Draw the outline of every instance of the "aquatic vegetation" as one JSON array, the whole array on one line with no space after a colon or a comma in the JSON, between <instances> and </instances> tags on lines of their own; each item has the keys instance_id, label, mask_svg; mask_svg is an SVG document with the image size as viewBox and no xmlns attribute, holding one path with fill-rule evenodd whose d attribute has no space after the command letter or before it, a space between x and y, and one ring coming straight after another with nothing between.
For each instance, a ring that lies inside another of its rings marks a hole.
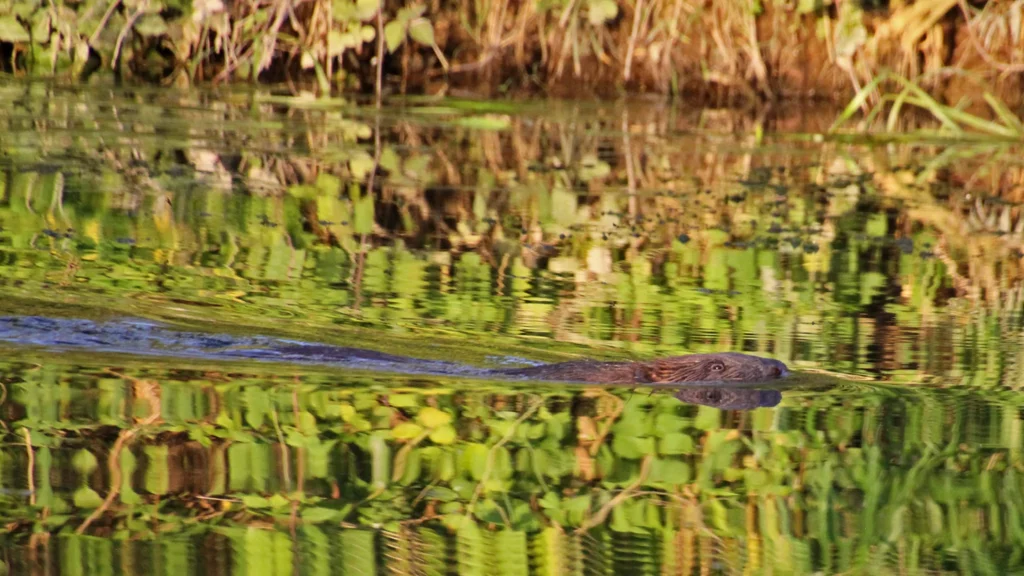
<instances>
[{"instance_id":1,"label":"aquatic vegetation","mask_svg":"<svg viewBox=\"0 0 1024 576\"><path fill-rule=\"evenodd\" d=\"M502 571L693 571L696 567L805 572L967 570L1013 571L1021 557L1020 478L1022 243L1019 149L1010 141L875 143L847 136L819 137L833 117L760 117L658 106L567 105L516 106L455 100L384 102L380 112L343 104L251 93L116 91L110 101L36 84L5 84L0 124L0 314L45 314L97 319L126 314L201 329L326 341L428 358L491 365L509 356L524 360L651 357L686 352L737 350L782 359L800 375L778 390L782 400L753 410L721 410L661 391L555 386L240 362L159 360L5 345L0 370L0 538L8 571L22 574L47 561L96 573L169 572L285 573Z\"/></svg>"}]
</instances>

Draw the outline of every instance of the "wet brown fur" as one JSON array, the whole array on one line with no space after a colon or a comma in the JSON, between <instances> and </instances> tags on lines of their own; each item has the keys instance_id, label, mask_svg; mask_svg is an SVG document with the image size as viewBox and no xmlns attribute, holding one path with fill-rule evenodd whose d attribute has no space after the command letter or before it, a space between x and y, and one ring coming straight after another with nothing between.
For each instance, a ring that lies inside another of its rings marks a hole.
<instances>
[{"instance_id":1,"label":"wet brown fur","mask_svg":"<svg viewBox=\"0 0 1024 576\"><path fill-rule=\"evenodd\" d=\"M589 360L567 362L517 369L494 370L493 373L543 380L614 384L620 383L637 384L696 382L759 382L777 379L789 373L786 366L780 361L732 352L671 357L643 362L601 362Z\"/></svg>"}]
</instances>

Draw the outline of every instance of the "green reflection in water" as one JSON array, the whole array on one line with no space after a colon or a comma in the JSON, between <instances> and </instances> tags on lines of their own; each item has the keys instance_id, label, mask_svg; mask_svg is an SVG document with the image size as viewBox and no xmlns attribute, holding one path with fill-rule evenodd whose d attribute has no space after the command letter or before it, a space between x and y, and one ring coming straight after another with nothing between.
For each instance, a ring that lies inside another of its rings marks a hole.
<instances>
[{"instance_id":1,"label":"green reflection in water","mask_svg":"<svg viewBox=\"0 0 1024 576\"><path fill-rule=\"evenodd\" d=\"M924 143L877 147L786 135L816 130L813 118L759 121L720 112L649 106L531 106L499 123L454 122L480 112L454 106L444 114L413 101L391 106L379 118L355 107L316 107L251 93L66 92L37 85L0 85L11 105L0 116L0 313L106 318L124 314L232 334L271 334L479 365L507 355L548 362L572 357L625 358L735 349L775 357L801 372L774 408L739 411L685 403L663 391L494 382L279 365L171 360L3 346L0 465L4 558L11 573L555 573L912 572L916 570L1005 573L1021 566L1020 246L1023 223L1010 181L1020 177L1016 149ZM380 169L366 194L375 158Z\"/></svg>"}]
</instances>

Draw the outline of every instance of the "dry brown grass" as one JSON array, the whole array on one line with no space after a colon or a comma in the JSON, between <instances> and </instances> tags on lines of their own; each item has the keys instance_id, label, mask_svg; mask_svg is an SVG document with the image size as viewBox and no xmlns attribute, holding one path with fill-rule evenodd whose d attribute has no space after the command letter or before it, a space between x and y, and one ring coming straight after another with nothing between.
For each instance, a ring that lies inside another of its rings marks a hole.
<instances>
[{"instance_id":1,"label":"dry brown grass","mask_svg":"<svg viewBox=\"0 0 1024 576\"><path fill-rule=\"evenodd\" d=\"M43 3L26 21L39 22L36 45L28 33L1 32L0 66L9 71L86 76L95 66L129 77L181 82L284 81L294 90L435 93L466 90L485 95L513 89L571 96L650 92L710 97L726 101L755 101L795 97L847 98L885 70L906 78L951 103L975 91L977 83L993 85L996 94L1013 106L1021 101L1020 78L1024 71L1023 0L984 3L980 8L963 0L895 2L885 10L863 11L854 0L816 6L803 2L756 2L752 0L567 0L559 4L529 0L433 0L429 2L383 2L347 0L194 0L189 11L174 13L152 1L88 0L66 8Z\"/></svg>"}]
</instances>

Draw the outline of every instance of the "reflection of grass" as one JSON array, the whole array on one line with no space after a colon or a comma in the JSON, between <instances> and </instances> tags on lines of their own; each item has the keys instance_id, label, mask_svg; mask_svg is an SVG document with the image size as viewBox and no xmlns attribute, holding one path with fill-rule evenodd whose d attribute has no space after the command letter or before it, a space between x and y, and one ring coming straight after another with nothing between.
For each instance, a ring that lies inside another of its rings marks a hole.
<instances>
[{"instance_id":1,"label":"reflection of grass","mask_svg":"<svg viewBox=\"0 0 1024 576\"><path fill-rule=\"evenodd\" d=\"M959 107L942 104L914 82L893 73L884 73L877 76L859 91L838 117L832 127L833 131L844 125L862 109L866 110L865 123L870 125L878 118L886 114L885 128L888 133L898 132L903 140L916 135L899 129L899 123L908 106L929 113L942 126L938 134L960 138L1000 138L1018 140L1024 139L1024 124L1008 107L989 92L984 92L983 97L996 119L990 120L963 110ZM900 90L895 93L887 93L878 98L878 89L887 83L894 83ZM872 98L876 101L873 106L867 105Z\"/></svg>"},{"instance_id":2,"label":"reflection of grass","mask_svg":"<svg viewBox=\"0 0 1024 576\"><path fill-rule=\"evenodd\" d=\"M9 261L0 268L20 279L3 287L4 295L97 306L146 317L165 317L283 335L484 364L490 354L553 360L574 356L613 359L744 348L803 366L869 374L866 347L872 338L899 338L892 327L876 326L872 300L899 287L899 326L908 329L949 319L944 295L952 282L997 287L1018 282L1002 248L975 259L964 250L920 255L958 214L954 206L921 204L946 170L978 177L959 154L992 148L1008 154L1004 140L951 147L934 145L881 149L803 142L781 146L774 136L759 141L759 124L729 112L665 118L659 107L552 106L553 111L509 114L507 131L452 128L448 117L510 110L441 99L425 115L398 111L371 123L354 120L347 111L272 107L212 109L200 98L181 110L158 98L168 112L152 120L160 135L96 154L100 139L90 131L68 141L57 127L73 119L40 112L33 137L45 142L48 155L85 159L61 176L42 170L11 169L0 210ZM928 346L900 351L890 371L927 358L928 368L898 372L903 381L919 382L923 374L944 374L969 352L937 353L943 333L928 331ZM374 162L367 145L380 124L379 193L366 195L359 183ZM75 100L77 118L106 126L112 122L103 109ZM172 175L167 159L183 155L209 173ZM1008 175L1013 160L1005 156L988 164L992 176ZM914 254L899 256L895 237L916 242ZM256 174L275 184L262 189L241 185ZM174 199L172 213L155 214L163 196ZM884 208L897 214L894 227L874 202L884 195ZM237 169L223 149L243 150ZM895 185L910 176L917 184L897 194ZM122 121L141 121L129 107L118 115ZM987 318L997 318L1010 308L984 309ZM900 154L911 169L888 168ZM691 153L700 142L715 144L702 155ZM76 231L70 238L52 236L67 227ZM45 94L32 93L31 102L47 102ZM226 195L211 180L232 186ZM992 181L993 191L1014 180ZM188 124L193 141L179 137ZM36 147L10 147L18 155ZM699 128L703 137L680 136ZM970 343L984 351L988 341Z\"/></svg>"},{"instance_id":3,"label":"reflection of grass","mask_svg":"<svg viewBox=\"0 0 1024 576\"><path fill-rule=\"evenodd\" d=\"M152 364L126 369L116 379L94 359L50 362L45 370L8 363L0 366L10 390L5 405L20 418L3 420L16 439L0 449L3 462L23 462L28 436L34 453L34 475L0 475L0 498L30 488L35 500L5 499L2 518L10 540L79 526L91 515L98 517L87 532L117 526L123 542L184 534L203 538L209 529L230 537L238 530L251 532L232 551L251 562L263 553L252 543L287 534L347 540L339 525L365 537L380 536L393 553L361 560L387 569L415 559L416 546L446 562L457 562L453 549L435 545L431 535L448 531L460 542L457 556L509 539L502 561L522 566L557 560L579 545L613 563L647 546L645 561L664 569L726 560L784 570L806 563L807 572L858 572L871 565L908 570L967 565L951 548L970 550L972 561L1003 565L1024 546L1017 439L1022 401L1019 394L959 389L841 388L787 395L779 409L734 412L683 404L666 394L633 395L628 391L527 385L513 391L490 381L468 388L395 380L382 375L306 374L301 377L263 373L255 365L226 373ZM139 417L158 412L162 418L127 440ZM591 422L599 420L611 426L610 441L597 442ZM282 574L318 559L301 551ZM920 551L909 557L884 552L906 547ZM98 513L95 500L105 495L112 505ZM807 556L813 547L845 553ZM112 475L93 474L104 461ZM75 547L59 550L74 560Z\"/></svg>"}]
</instances>

